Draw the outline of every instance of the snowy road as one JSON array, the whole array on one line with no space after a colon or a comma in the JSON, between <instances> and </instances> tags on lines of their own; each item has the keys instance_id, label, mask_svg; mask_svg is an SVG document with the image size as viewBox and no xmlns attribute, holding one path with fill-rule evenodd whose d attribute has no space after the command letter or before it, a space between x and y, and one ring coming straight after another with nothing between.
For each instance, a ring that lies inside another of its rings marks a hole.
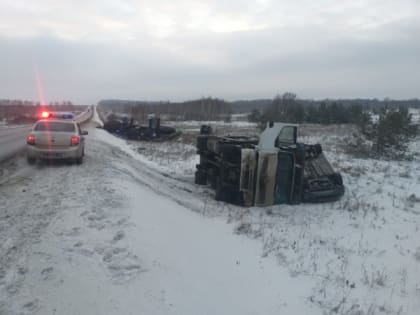
<instances>
[{"instance_id":1,"label":"snowy road","mask_svg":"<svg viewBox=\"0 0 420 315\"><path fill-rule=\"evenodd\" d=\"M203 201L196 198L182 182L173 180L149 168L114 145L115 139L101 130L90 128L87 142L86 159L84 165L45 165L27 166L22 159L10 162L0 182L0 314L282 314L317 314L321 312L306 302L311 287L292 277L271 258L261 258L261 244L246 237L232 234L232 227L220 219L210 219L186 208L203 207Z\"/></svg>"},{"instance_id":2,"label":"snowy road","mask_svg":"<svg viewBox=\"0 0 420 315\"><path fill-rule=\"evenodd\" d=\"M0 162L10 157L23 150L26 144L26 137L31 126L32 125L25 125L21 126L15 126L7 128L0 128Z\"/></svg>"}]
</instances>

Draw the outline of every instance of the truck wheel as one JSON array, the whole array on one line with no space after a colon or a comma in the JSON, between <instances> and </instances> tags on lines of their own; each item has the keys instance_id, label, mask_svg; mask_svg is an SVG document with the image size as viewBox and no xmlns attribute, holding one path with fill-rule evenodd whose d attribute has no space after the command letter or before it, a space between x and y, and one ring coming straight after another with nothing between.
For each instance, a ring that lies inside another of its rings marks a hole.
<instances>
[{"instance_id":1,"label":"truck wheel","mask_svg":"<svg viewBox=\"0 0 420 315\"><path fill-rule=\"evenodd\" d=\"M216 181L215 196L215 200L218 201L225 201L225 197L224 188L219 178L220 177L216 177Z\"/></svg>"},{"instance_id":2,"label":"truck wheel","mask_svg":"<svg viewBox=\"0 0 420 315\"><path fill-rule=\"evenodd\" d=\"M323 152L321 144L315 144L314 147L316 154L319 155Z\"/></svg>"},{"instance_id":3,"label":"truck wheel","mask_svg":"<svg viewBox=\"0 0 420 315\"><path fill-rule=\"evenodd\" d=\"M196 148L197 146L198 151L202 152L206 152L207 150L207 144L208 136L198 136L197 139L197 143Z\"/></svg>"},{"instance_id":4,"label":"truck wheel","mask_svg":"<svg viewBox=\"0 0 420 315\"><path fill-rule=\"evenodd\" d=\"M205 172L197 171L195 173L195 184L200 185L206 185L207 183L207 174Z\"/></svg>"},{"instance_id":5,"label":"truck wheel","mask_svg":"<svg viewBox=\"0 0 420 315\"><path fill-rule=\"evenodd\" d=\"M202 165L206 165L208 162L208 160L207 156L206 156L202 154L200 156L200 162L198 162Z\"/></svg>"},{"instance_id":6,"label":"truck wheel","mask_svg":"<svg viewBox=\"0 0 420 315\"><path fill-rule=\"evenodd\" d=\"M336 173L332 175L331 174L331 178L335 185L343 186L343 182L342 177L340 173Z\"/></svg>"},{"instance_id":7,"label":"truck wheel","mask_svg":"<svg viewBox=\"0 0 420 315\"><path fill-rule=\"evenodd\" d=\"M235 163L240 163L241 161L241 147L236 145L225 143L221 145L221 153L224 160L229 161Z\"/></svg>"},{"instance_id":8,"label":"truck wheel","mask_svg":"<svg viewBox=\"0 0 420 315\"><path fill-rule=\"evenodd\" d=\"M216 189L217 185L217 176L215 174L211 174L211 176L209 176L209 178L210 186L214 189Z\"/></svg>"}]
</instances>

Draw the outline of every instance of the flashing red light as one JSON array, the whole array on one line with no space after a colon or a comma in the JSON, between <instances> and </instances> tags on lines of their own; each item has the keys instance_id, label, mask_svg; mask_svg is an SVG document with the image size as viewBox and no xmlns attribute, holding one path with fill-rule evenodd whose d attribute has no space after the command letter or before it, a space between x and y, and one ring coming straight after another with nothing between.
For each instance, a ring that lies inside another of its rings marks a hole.
<instances>
[{"instance_id":1,"label":"flashing red light","mask_svg":"<svg viewBox=\"0 0 420 315\"><path fill-rule=\"evenodd\" d=\"M31 134L27 136L27 144L32 145L36 144L35 143L35 136L32 134Z\"/></svg>"},{"instance_id":2,"label":"flashing red light","mask_svg":"<svg viewBox=\"0 0 420 315\"><path fill-rule=\"evenodd\" d=\"M50 113L45 111L41 113L41 117L44 118L49 118L50 117Z\"/></svg>"},{"instance_id":3,"label":"flashing red light","mask_svg":"<svg viewBox=\"0 0 420 315\"><path fill-rule=\"evenodd\" d=\"M77 146L80 142L80 138L77 136L72 136L71 139L71 145L73 146Z\"/></svg>"}]
</instances>

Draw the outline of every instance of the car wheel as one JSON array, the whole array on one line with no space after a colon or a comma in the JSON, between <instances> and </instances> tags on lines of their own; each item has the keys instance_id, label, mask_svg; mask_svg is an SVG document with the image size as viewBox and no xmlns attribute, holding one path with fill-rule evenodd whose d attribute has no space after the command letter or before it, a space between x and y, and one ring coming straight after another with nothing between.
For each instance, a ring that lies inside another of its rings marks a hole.
<instances>
[{"instance_id":1,"label":"car wheel","mask_svg":"<svg viewBox=\"0 0 420 315\"><path fill-rule=\"evenodd\" d=\"M83 156L81 156L81 157L76 159L76 163L79 164L79 165L83 163Z\"/></svg>"},{"instance_id":2,"label":"car wheel","mask_svg":"<svg viewBox=\"0 0 420 315\"><path fill-rule=\"evenodd\" d=\"M27 157L27 160L28 164L32 165L35 164L36 160L36 159L31 157Z\"/></svg>"}]
</instances>

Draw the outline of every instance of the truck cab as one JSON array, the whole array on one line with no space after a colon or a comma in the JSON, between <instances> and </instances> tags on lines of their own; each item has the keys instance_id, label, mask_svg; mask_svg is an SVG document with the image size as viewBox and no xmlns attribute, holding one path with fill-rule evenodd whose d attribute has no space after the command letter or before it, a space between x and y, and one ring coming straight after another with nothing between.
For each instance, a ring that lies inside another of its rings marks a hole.
<instances>
[{"instance_id":1,"label":"truck cab","mask_svg":"<svg viewBox=\"0 0 420 315\"><path fill-rule=\"evenodd\" d=\"M218 137L210 135L199 136L197 140L197 147L201 163L197 165L196 184L209 184L216 189L216 199L244 206L267 206L284 203L293 204L304 202L318 202L336 200L344 194L344 188L340 174L335 172L322 152L322 148L320 144L310 145L297 143L297 136L298 124L274 123L270 122L257 139L246 137Z\"/></svg>"}]
</instances>

